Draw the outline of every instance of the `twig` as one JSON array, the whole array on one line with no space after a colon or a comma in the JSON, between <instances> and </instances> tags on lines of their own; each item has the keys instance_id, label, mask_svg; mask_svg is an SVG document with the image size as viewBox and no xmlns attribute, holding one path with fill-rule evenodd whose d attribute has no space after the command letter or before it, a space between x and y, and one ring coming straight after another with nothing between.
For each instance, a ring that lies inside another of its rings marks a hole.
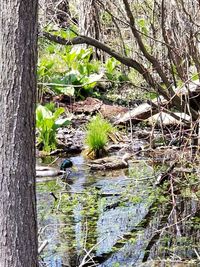
<instances>
[{"instance_id":1,"label":"twig","mask_svg":"<svg viewBox=\"0 0 200 267\"><path fill-rule=\"evenodd\" d=\"M48 163L48 166L52 166L59 158L58 156L57 158L53 160L49 165Z\"/></svg>"},{"instance_id":2,"label":"twig","mask_svg":"<svg viewBox=\"0 0 200 267\"><path fill-rule=\"evenodd\" d=\"M170 175L174 169L174 168L176 164L176 162L174 162L165 172L158 176L158 177L155 183L155 186L161 186L159 185L163 184L164 181L169 178Z\"/></svg>"},{"instance_id":3,"label":"twig","mask_svg":"<svg viewBox=\"0 0 200 267\"><path fill-rule=\"evenodd\" d=\"M180 220L173 224L168 225L164 227L161 229L156 230L155 232L163 232L163 231L172 227L176 225L177 224L179 224L185 220L191 217L193 215L191 214L188 215Z\"/></svg>"},{"instance_id":4,"label":"twig","mask_svg":"<svg viewBox=\"0 0 200 267\"><path fill-rule=\"evenodd\" d=\"M44 249L49 243L48 240L47 240L43 241L43 242L39 248L38 249L38 254L42 254L41 253Z\"/></svg>"},{"instance_id":5,"label":"twig","mask_svg":"<svg viewBox=\"0 0 200 267\"><path fill-rule=\"evenodd\" d=\"M42 228L40 228L39 232L38 230L38 235L40 235L49 227L62 226L68 226L68 224L63 223L60 223L56 224L50 224L46 225Z\"/></svg>"},{"instance_id":6,"label":"twig","mask_svg":"<svg viewBox=\"0 0 200 267\"><path fill-rule=\"evenodd\" d=\"M171 191L172 203L173 206L172 211L172 215L174 212L174 218L177 234L178 236L182 236L181 233L180 229L178 225L177 215L176 206L176 201L174 192L173 183L173 178L171 174L170 177L171 175L170 179L171 177L170 182L170 187Z\"/></svg>"},{"instance_id":7,"label":"twig","mask_svg":"<svg viewBox=\"0 0 200 267\"><path fill-rule=\"evenodd\" d=\"M200 256L195 247L194 250L194 251L199 261L200 261Z\"/></svg>"},{"instance_id":8,"label":"twig","mask_svg":"<svg viewBox=\"0 0 200 267\"><path fill-rule=\"evenodd\" d=\"M88 251L86 251L86 254L82 260L81 265L80 263L79 267L82 267L92 259L90 255L90 254L94 249L96 247L107 238L104 238L102 239L98 242ZM88 261L87 258L87 257L89 257ZM93 260L94 264L95 264L95 263Z\"/></svg>"}]
</instances>

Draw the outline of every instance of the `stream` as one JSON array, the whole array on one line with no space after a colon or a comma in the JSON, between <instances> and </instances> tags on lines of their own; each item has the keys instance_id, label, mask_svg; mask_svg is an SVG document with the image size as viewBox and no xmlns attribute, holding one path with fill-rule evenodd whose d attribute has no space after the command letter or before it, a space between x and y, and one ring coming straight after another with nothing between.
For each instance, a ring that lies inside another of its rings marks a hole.
<instances>
[{"instance_id":1,"label":"stream","mask_svg":"<svg viewBox=\"0 0 200 267\"><path fill-rule=\"evenodd\" d=\"M39 241L48 240L48 244L43 251L40 257L41 266L55 267L98 266L103 267L156 266L200 266L196 262L199 252L199 239L200 235L198 215L199 209L199 201L194 197L177 199L177 206L175 210L168 195L161 195L157 201L160 190L153 185L157 175L152 167L144 160L129 164L129 169L101 172L90 172L81 155L70 157L74 165L66 183L58 176L54 180L37 183L37 196L39 231ZM175 261L180 261L182 265L158 265L144 264L158 258L163 259L170 258ZM175 211L179 213L178 219L180 223L173 227L168 224L174 225ZM186 258L191 261L191 265L183 265ZM58 200L54 199L50 192L54 193Z\"/></svg>"}]
</instances>

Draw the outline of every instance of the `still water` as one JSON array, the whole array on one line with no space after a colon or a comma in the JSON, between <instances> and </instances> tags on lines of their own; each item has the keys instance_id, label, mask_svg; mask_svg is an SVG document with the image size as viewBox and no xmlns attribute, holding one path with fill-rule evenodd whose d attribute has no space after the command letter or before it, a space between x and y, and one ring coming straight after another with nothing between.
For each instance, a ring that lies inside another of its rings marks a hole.
<instances>
[{"instance_id":1,"label":"still water","mask_svg":"<svg viewBox=\"0 0 200 267\"><path fill-rule=\"evenodd\" d=\"M198 266L196 259L199 252L199 232L197 214L199 202L197 198L178 200L177 209L179 213L183 213L179 220L178 226L174 227L174 213L175 209L171 203L171 199L167 196L160 196L161 201L155 203L155 199L160 192L154 185L157 173L144 161L131 164L129 169L107 172L90 172L82 156L70 157L74 165L66 183L58 177L51 181L37 183L38 218L39 224L39 241L48 240L48 244L41 254L41 266L57 267L72 266L70 267L87 266L114 267L149 266L169 266L161 264L155 265L149 263L142 265L152 259L169 258L178 261L186 258L191 260L191 265L179 265L181 266ZM50 192L54 193L58 200L55 201ZM190 222L193 214L196 222ZM179 227L182 234L176 232ZM168 226L171 222L172 227Z\"/></svg>"}]
</instances>

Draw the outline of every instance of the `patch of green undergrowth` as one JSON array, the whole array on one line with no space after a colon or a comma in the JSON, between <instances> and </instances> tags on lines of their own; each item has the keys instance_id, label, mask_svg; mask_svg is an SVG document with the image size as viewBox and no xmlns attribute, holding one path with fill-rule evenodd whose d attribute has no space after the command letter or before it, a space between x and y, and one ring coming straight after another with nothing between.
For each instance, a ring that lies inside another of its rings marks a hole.
<instances>
[{"instance_id":1,"label":"patch of green undergrowth","mask_svg":"<svg viewBox=\"0 0 200 267\"><path fill-rule=\"evenodd\" d=\"M94 95L98 94L97 88L101 82L111 81L112 86L127 80L127 76L122 73L119 67L120 63L116 59L112 58L107 59L105 63L104 63L99 60L93 59L93 48L83 48L79 46L63 46L49 42L42 42L40 39L38 66L38 84L41 94L46 92L52 92L55 94L63 94L80 98L90 95ZM69 35L69 32L62 30L53 33L54 35L58 35L68 39L74 37Z\"/></svg>"},{"instance_id":2,"label":"patch of green undergrowth","mask_svg":"<svg viewBox=\"0 0 200 267\"><path fill-rule=\"evenodd\" d=\"M38 82L39 86L44 88L48 91L50 90L57 94L63 94L71 96L76 95L74 96L80 97L83 95L88 95L92 92L98 81L102 78L103 74L100 71L100 62L96 61L90 59L92 54L92 48L85 49L78 47L66 47L66 48L56 45L55 44L52 48L52 44L46 44L46 47L43 47L43 53L40 53L38 64Z\"/></svg>"},{"instance_id":3,"label":"patch of green undergrowth","mask_svg":"<svg viewBox=\"0 0 200 267\"><path fill-rule=\"evenodd\" d=\"M57 131L60 127L69 125L70 121L69 118L61 118L61 115L65 112L64 108L56 108L49 104L50 105L46 106L38 105L36 109L36 118L37 138L37 144L42 146L43 150L47 152L49 152L54 149L56 148L56 135Z\"/></svg>"},{"instance_id":4,"label":"patch of green undergrowth","mask_svg":"<svg viewBox=\"0 0 200 267\"><path fill-rule=\"evenodd\" d=\"M89 151L93 151L97 157L97 154L98 156L100 150L104 150L106 145L108 141L108 137L109 133L114 132L115 129L114 128L111 124L110 122L109 122L99 115L93 117L86 127L86 135L85 142L89 149Z\"/></svg>"}]
</instances>

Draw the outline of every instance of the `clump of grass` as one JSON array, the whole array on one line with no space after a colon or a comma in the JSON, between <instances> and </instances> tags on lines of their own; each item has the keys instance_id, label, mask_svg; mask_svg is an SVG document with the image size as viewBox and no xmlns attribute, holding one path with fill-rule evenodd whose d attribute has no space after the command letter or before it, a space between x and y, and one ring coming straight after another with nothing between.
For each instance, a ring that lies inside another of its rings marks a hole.
<instances>
[{"instance_id":1,"label":"clump of grass","mask_svg":"<svg viewBox=\"0 0 200 267\"><path fill-rule=\"evenodd\" d=\"M93 117L86 127L86 135L85 142L89 149L88 156L91 156L93 153L93 157L97 158L103 156L101 155L105 154L105 147L108 141L108 134L114 131L114 127L111 124L111 123L104 119L102 116L98 115L94 117Z\"/></svg>"}]
</instances>

